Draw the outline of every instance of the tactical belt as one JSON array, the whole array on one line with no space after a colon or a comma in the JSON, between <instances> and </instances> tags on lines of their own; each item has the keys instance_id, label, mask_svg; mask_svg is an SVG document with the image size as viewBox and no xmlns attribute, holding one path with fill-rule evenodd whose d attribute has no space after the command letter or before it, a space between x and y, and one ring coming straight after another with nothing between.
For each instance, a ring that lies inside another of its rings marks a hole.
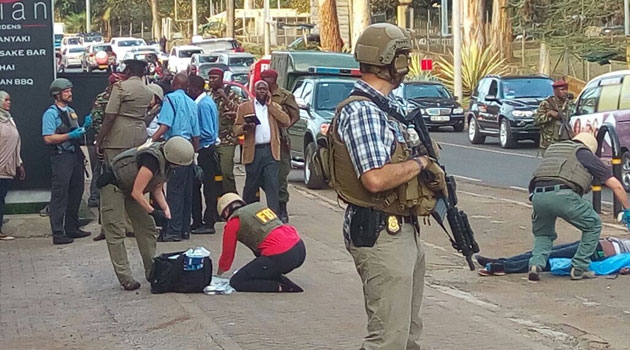
<instances>
[{"instance_id":1,"label":"tactical belt","mask_svg":"<svg viewBox=\"0 0 630 350\"><path fill-rule=\"evenodd\" d=\"M571 189L568 185L562 184L559 185L542 187L535 187L534 189L534 193L541 193L550 192L567 189Z\"/></svg>"}]
</instances>

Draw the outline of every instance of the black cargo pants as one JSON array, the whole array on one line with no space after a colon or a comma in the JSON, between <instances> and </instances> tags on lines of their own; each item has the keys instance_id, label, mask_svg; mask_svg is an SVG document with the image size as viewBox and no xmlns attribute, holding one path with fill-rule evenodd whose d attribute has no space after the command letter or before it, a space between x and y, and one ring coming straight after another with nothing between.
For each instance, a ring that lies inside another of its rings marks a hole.
<instances>
[{"instance_id":1,"label":"black cargo pants","mask_svg":"<svg viewBox=\"0 0 630 350\"><path fill-rule=\"evenodd\" d=\"M53 236L63 236L67 233L75 233L79 227L79 209L84 189L84 156L80 149L75 152L64 152L51 155L51 166L52 170L51 187L51 198L49 206L50 215L49 215L52 233Z\"/></svg>"}]
</instances>

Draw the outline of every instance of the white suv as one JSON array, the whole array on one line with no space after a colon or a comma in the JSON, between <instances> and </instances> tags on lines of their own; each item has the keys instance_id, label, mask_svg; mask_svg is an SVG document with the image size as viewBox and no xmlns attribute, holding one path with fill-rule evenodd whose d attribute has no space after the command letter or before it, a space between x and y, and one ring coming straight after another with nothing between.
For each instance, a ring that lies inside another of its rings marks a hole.
<instances>
[{"instance_id":1,"label":"white suv","mask_svg":"<svg viewBox=\"0 0 630 350\"><path fill-rule=\"evenodd\" d=\"M146 42L142 39L130 37L119 37L115 38L112 38L110 43L119 63L123 60L123 58L129 49L140 46L147 46Z\"/></svg>"},{"instance_id":2,"label":"white suv","mask_svg":"<svg viewBox=\"0 0 630 350\"><path fill-rule=\"evenodd\" d=\"M169 56L168 63L168 69L173 72L178 73L176 72L186 71L188 67L191 62L192 55L201 53L204 51L200 47L189 45L185 45L183 46L179 46L173 47Z\"/></svg>"}]
</instances>

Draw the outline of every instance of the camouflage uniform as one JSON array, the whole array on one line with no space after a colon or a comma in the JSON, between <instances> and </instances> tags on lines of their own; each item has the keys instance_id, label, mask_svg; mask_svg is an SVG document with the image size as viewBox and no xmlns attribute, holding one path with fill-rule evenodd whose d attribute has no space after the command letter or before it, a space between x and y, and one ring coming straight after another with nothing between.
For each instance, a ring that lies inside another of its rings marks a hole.
<instances>
[{"instance_id":1,"label":"camouflage uniform","mask_svg":"<svg viewBox=\"0 0 630 350\"><path fill-rule=\"evenodd\" d=\"M281 213L279 213L284 223L288 222L288 214L286 211L286 205L289 201L288 184L287 178L291 169L291 156L290 152L291 148L289 136L287 130L289 128L280 128L281 144L281 157L279 169L279 200ZM278 87L272 94L272 101L281 106L284 112L288 114L290 118L290 125L296 124L300 117L299 107L292 93L282 88Z\"/></svg>"},{"instance_id":2,"label":"camouflage uniform","mask_svg":"<svg viewBox=\"0 0 630 350\"><path fill-rule=\"evenodd\" d=\"M92 118L92 127L95 137L100 131L101 126L103 121L105 111L105 107L106 107L110 97L111 89L108 87L106 90L96 96L91 112Z\"/></svg>"},{"instance_id":3,"label":"camouflage uniform","mask_svg":"<svg viewBox=\"0 0 630 350\"><path fill-rule=\"evenodd\" d=\"M240 99L231 89L227 88L225 90L229 102L227 103L221 98L213 93L213 89L208 93L215 101L219 115L219 137L221 142L217 148L220 160L221 173L223 177L222 188L222 193L231 192L237 193L236 188L233 169L234 165L233 161L235 149L239 142L232 130L236 114L230 117L225 114L229 112L235 112L240 103Z\"/></svg>"},{"instance_id":4,"label":"camouflage uniform","mask_svg":"<svg viewBox=\"0 0 630 350\"><path fill-rule=\"evenodd\" d=\"M561 141L570 139L574 136L569 123L570 115L573 109L573 104L568 98L564 102L555 96L551 96L545 100L542 101L537 110L534 120L535 124L540 127L540 149L541 155L552 144ZM559 119L553 118L548 115L548 111L558 111Z\"/></svg>"}]
</instances>

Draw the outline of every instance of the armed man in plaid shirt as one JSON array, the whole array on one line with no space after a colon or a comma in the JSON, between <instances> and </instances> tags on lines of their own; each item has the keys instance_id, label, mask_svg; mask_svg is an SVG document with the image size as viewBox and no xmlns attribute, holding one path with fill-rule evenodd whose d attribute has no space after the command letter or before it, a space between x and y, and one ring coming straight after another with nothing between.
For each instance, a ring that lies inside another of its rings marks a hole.
<instances>
[{"instance_id":1,"label":"armed man in plaid shirt","mask_svg":"<svg viewBox=\"0 0 630 350\"><path fill-rule=\"evenodd\" d=\"M350 97L339 105L328 134L328 161L331 184L340 199L348 204L344 219L343 231L347 249L352 256L362 281L368 322L368 334L364 339L361 349L414 350L420 349L420 336L422 329L421 309L425 264L425 258L419 234L418 216L429 216L434 206L436 194L419 175L423 169L431 174L443 171L426 156L413 157L414 134L400 121L405 119L402 109L389 96L392 90L399 86L407 73L411 46L410 37L406 30L391 24L382 23L369 26L358 39L355 50L355 58L360 64L362 79L356 83Z\"/></svg>"}]
</instances>

